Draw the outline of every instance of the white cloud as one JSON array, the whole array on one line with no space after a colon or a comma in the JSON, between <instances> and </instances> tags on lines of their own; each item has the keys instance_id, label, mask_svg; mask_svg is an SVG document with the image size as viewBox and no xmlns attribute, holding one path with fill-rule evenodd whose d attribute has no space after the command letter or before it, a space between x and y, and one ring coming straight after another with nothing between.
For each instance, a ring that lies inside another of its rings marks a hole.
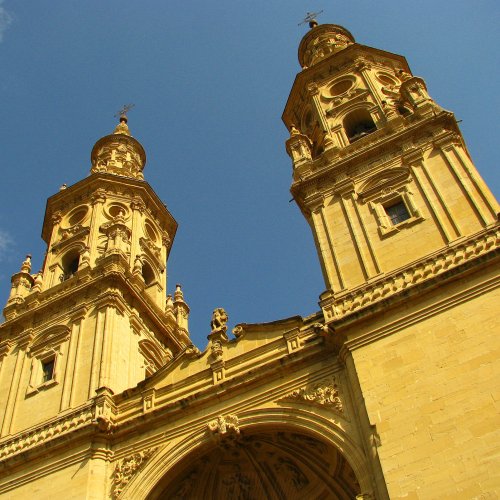
<instances>
[{"instance_id":1,"label":"white cloud","mask_svg":"<svg viewBox=\"0 0 500 500\"><path fill-rule=\"evenodd\" d=\"M10 13L2 6L4 0L0 0L0 43L3 39L3 36L8 27L11 23L13 18L12 17Z\"/></svg>"},{"instance_id":2,"label":"white cloud","mask_svg":"<svg viewBox=\"0 0 500 500\"><path fill-rule=\"evenodd\" d=\"M5 232L1 230L0 231L0 261L2 261L6 255L11 244L12 244L12 240L10 236Z\"/></svg>"}]
</instances>

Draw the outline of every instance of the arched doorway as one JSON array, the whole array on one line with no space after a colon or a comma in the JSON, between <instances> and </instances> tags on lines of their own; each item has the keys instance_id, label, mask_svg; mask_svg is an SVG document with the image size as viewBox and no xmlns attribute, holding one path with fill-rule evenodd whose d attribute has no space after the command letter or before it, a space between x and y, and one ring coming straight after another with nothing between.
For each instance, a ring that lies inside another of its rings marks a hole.
<instances>
[{"instance_id":1,"label":"arched doorway","mask_svg":"<svg viewBox=\"0 0 500 500\"><path fill-rule=\"evenodd\" d=\"M189 455L164 477L148 496L149 500L163 499L174 500L204 500L299 499L303 500L322 499L354 499L361 491L353 469L339 450L327 442L303 433L288 430L278 431L267 430L250 434L246 433L233 440L227 440L198 451L195 457Z\"/></svg>"}]
</instances>

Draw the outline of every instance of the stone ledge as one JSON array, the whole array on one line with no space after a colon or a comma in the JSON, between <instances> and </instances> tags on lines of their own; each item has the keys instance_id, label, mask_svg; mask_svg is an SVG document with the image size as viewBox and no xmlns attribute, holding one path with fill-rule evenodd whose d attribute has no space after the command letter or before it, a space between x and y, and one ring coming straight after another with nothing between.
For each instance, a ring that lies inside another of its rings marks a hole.
<instances>
[{"instance_id":1,"label":"stone ledge","mask_svg":"<svg viewBox=\"0 0 500 500\"><path fill-rule=\"evenodd\" d=\"M329 292L325 292L319 303L322 309L327 323L345 317L373 304L395 295L457 267L471 261L496 249L500 246L500 228L498 225L451 245L442 250L415 262L407 267L382 276L375 281L361 286L351 290L329 295Z\"/></svg>"}]
</instances>

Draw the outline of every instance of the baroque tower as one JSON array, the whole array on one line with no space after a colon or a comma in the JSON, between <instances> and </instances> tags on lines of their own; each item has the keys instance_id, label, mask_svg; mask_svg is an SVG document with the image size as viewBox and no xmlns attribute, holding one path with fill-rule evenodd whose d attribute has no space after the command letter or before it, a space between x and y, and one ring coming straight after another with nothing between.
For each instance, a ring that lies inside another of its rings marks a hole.
<instances>
[{"instance_id":1,"label":"baroque tower","mask_svg":"<svg viewBox=\"0 0 500 500\"><path fill-rule=\"evenodd\" d=\"M42 232L48 251L41 271L32 275L29 255L14 276L0 331L0 494L12 498L138 499L315 498L350 500L492 498L500 496L498 445L500 434L496 407L500 390L498 319L500 234L498 224L498 206L473 165L453 114L441 108L430 96L423 78L413 76L404 57L358 44L344 27L313 22L299 46L300 71L294 83L282 118L291 134L285 145L293 164L292 194L312 230L327 289L320 296L320 309L307 317L295 316L267 323L237 324L229 337L226 310L215 308L203 352L191 344L188 331L189 309L178 284L173 297L167 294L167 260L178 224L142 177L146 159L142 146L130 135L125 115L113 133L98 140L91 153L91 175L70 187L65 186L48 200Z\"/></svg>"},{"instance_id":2,"label":"baroque tower","mask_svg":"<svg viewBox=\"0 0 500 500\"><path fill-rule=\"evenodd\" d=\"M167 286L167 260L177 227L177 222L144 179L145 153L140 143L130 135L126 116L122 115L114 133L101 138L92 149L90 176L72 186L63 185L58 193L48 199L42 233L47 246L46 256L40 273L31 274L30 256L12 279L11 293L4 311L6 321L2 336L3 355L10 354L1 361L2 387L0 398L1 435L4 436L54 416L95 396L96 390L104 387L115 394L133 386L158 369L190 342L188 334L188 308L178 285L174 300L169 296L165 298Z\"/></svg>"},{"instance_id":3,"label":"baroque tower","mask_svg":"<svg viewBox=\"0 0 500 500\"><path fill-rule=\"evenodd\" d=\"M435 253L487 228L494 227L497 221L498 205L474 167L453 115L433 101L422 78L412 75L405 59L401 56L358 44L346 29L335 25L313 26L299 46L299 61L304 70L296 78L282 118L292 134L286 145L294 165L292 193L313 231L327 289L321 300L326 317L333 318L343 313L350 299L342 302L341 297L353 297L367 284L420 259L428 259Z\"/></svg>"},{"instance_id":4,"label":"baroque tower","mask_svg":"<svg viewBox=\"0 0 500 500\"><path fill-rule=\"evenodd\" d=\"M350 32L341 26L312 22L299 47L298 57L302 70L296 78L282 117L291 134L285 146L294 166L291 192L312 230L326 286L319 299L325 323L356 386L367 413L367 424L377 431L378 452L390 497L447 498L470 498L480 491L492 491L494 462L492 456L499 431L491 419L495 412L494 391L498 389L498 307L498 284L499 205L474 166L454 116L433 100L422 77L413 76L403 56L358 44ZM483 465L464 470L467 461Z\"/></svg>"}]
</instances>

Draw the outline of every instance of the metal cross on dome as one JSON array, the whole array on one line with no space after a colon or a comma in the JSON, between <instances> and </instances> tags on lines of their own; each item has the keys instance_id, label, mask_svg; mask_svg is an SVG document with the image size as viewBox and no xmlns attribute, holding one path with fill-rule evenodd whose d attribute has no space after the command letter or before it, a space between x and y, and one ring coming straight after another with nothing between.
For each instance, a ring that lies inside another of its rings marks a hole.
<instances>
[{"instance_id":1,"label":"metal cross on dome","mask_svg":"<svg viewBox=\"0 0 500 500\"><path fill-rule=\"evenodd\" d=\"M316 20L316 17L323 13L323 10L322 10L318 12L307 12L306 16L301 23L298 24L298 26L309 22L309 23Z\"/></svg>"},{"instance_id":2,"label":"metal cross on dome","mask_svg":"<svg viewBox=\"0 0 500 500\"><path fill-rule=\"evenodd\" d=\"M126 116L129 110L130 111L134 106L135 108L135 104L127 104L125 105L113 116L119 118L123 116Z\"/></svg>"}]
</instances>

